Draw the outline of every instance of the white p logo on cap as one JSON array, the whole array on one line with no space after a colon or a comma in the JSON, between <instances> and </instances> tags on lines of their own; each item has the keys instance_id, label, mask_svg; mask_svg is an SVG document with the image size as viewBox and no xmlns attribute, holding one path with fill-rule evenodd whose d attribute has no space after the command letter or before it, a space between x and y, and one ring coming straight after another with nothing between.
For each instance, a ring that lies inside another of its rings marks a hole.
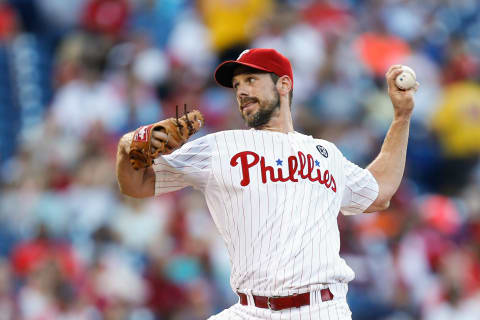
<instances>
[{"instance_id":1,"label":"white p logo on cap","mask_svg":"<svg viewBox=\"0 0 480 320\"><path fill-rule=\"evenodd\" d=\"M250 51L250 49L248 49L244 50L238 57L237 60L241 60L240 59L242 56Z\"/></svg>"}]
</instances>

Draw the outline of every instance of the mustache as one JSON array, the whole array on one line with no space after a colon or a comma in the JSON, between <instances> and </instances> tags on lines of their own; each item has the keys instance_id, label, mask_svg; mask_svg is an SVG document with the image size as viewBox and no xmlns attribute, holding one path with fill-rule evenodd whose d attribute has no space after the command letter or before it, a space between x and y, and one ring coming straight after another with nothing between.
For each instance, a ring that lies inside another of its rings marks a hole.
<instances>
[{"instance_id":1,"label":"mustache","mask_svg":"<svg viewBox=\"0 0 480 320\"><path fill-rule=\"evenodd\" d=\"M253 103L258 102L258 99L254 97L243 97L245 98L241 98L240 101L242 107L249 103Z\"/></svg>"}]
</instances>

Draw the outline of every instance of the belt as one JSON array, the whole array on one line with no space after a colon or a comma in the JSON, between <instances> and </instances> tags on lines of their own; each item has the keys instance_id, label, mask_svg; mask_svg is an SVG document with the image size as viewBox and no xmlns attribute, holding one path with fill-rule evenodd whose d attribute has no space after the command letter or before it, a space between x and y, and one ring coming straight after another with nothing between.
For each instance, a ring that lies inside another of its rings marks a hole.
<instances>
[{"instance_id":1,"label":"belt","mask_svg":"<svg viewBox=\"0 0 480 320\"><path fill-rule=\"evenodd\" d=\"M310 305L310 292L299 294L295 294L288 296L275 296L271 297L257 296L253 295L253 300L256 307L260 308L269 309L275 311L292 308L298 308L306 305ZM332 300L334 296L331 292L329 288L325 288L320 291L321 298L323 302ZM247 295L243 293L237 292L237 293L240 298L240 304L244 305L248 305Z\"/></svg>"}]
</instances>

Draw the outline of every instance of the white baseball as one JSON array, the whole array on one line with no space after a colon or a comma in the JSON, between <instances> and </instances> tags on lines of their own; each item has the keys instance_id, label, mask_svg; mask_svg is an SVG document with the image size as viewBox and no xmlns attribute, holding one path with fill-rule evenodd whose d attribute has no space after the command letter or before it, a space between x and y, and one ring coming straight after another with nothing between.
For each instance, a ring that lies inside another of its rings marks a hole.
<instances>
[{"instance_id":1,"label":"white baseball","mask_svg":"<svg viewBox=\"0 0 480 320\"><path fill-rule=\"evenodd\" d=\"M402 65L402 70L403 72L396 77L395 82L396 85L399 89L404 90L408 90L414 88L416 84L416 75L414 71L410 67Z\"/></svg>"}]
</instances>

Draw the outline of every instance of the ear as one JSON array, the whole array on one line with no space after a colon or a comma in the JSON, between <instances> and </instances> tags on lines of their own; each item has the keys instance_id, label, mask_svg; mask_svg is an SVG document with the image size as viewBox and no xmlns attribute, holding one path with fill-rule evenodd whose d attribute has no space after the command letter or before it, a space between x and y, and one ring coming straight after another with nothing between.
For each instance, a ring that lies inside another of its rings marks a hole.
<instances>
[{"instance_id":1,"label":"ear","mask_svg":"<svg viewBox=\"0 0 480 320\"><path fill-rule=\"evenodd\" d=\"M277 82L276 85L277 89L281 96L282 95L288 95L292 88L292 81L288 76L284 75L285 76L280 77Z\"/></svg>"}]
</instances>

